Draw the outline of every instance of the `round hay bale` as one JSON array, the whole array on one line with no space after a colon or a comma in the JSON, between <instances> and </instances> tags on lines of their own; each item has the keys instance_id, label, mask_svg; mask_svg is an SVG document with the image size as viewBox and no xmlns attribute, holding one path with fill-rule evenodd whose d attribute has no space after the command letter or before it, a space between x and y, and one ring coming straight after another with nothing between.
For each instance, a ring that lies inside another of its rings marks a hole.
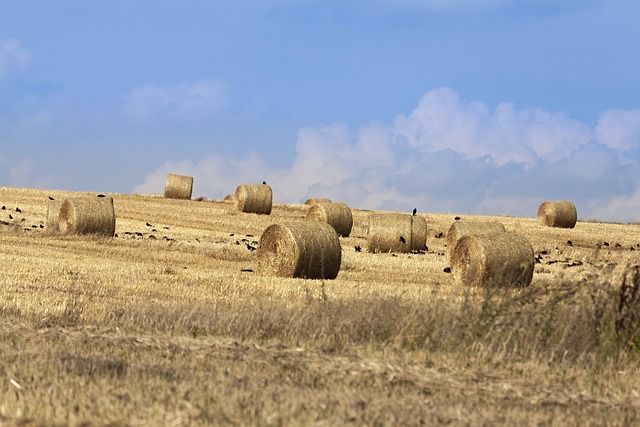
<instances>
[{"instance_id":1,"label":"round hay bale","mask_svg":"<svg viewBox=\"0 0 640 427\"><path fill-rule=\"evenodd\" d=\"M449 260L451 260L451 256L459 239L465 235L486 234L505 232L505 227L501 222L497 221L455 221L448 230L446 239L447 243L447 255Z\"/></svg>"},{"instance_id":2,"label":"round hay bale","mask_svg":"<svg viewBox=\"0 0 640 427\"><path fill-rule=\"evenodd\" d=\"M339 236L348 237L351 232L353 224L353 219L351 209L345 203L339 202L318 202L310 208L305 219L323 222L327 223L333 227Z\"/></svg>"},{"instance_id":3,"label":"round hay bale","mask_svg":"<svg viewBox=\"0 0 640 427\"><path fill-rule=\"evenodd\" d=\"M551 227L574 228L577 221L577 212L574 204L569 201L544 201L539 207L537 211L537 220L544 225Z\"/></svg>"},{"instance_id":4,"label":"round hay bale","mask_svg":"<svg viewBox=\"0 0 640 427\"><path fill-rule=\"evenodd\" d=\"M373 253L378 252L396 252L407 253L413 250L423 250L426 246L426 239L427 229L425 217L401 213L385 213L383 214L370 214L369 219L368 242L368 251Z\"/></svg>"},{"instance_id":5,"label":"round hay bale","mask_svg":"<svg viewBox=\"0 0 640 427\"><path fill-rule=\"evenodd\" d=\"M534 269L534 253L531 243L523 236L517 233L504 231L496 233L467 235L459 239L451 256L451 270L456 283L466 286L499 287L525 287L531 283Z\"/></svg>"},{"instance_id":6,"label":"round hay bale","mask_svg":"<svg viewBox=\"0 0 640 427\"><path fill-rule=\"evenodd\" d=\"M116 221L112 197L96 198L87 198L70 198L63 201L59 211L59 229L61 233L66 234L84 235L85 234L95 234L109 236L113 236L115 232L115 225Z\"/></svg>"},{"instance_id":7,"label":"round hay bale","mask_svg":"<svg viewBox=\"0 0 640 427\"><path fill-rule=\"evenodd\" d=\"M47 211L45 225L45 231L50 234L55 234L60 231L59 226L59 217L60 211L63 201L59 200L49 200L47 206Z\"/></svg>"},{"instance_id":8,"label":"round hay bale","mask_svg":"<svg viewBox=\"0 0 640 427\"><path fill-rule=\"evenodd\" d=\"M257 253L257 258L259 269L263 274L272 276L317 279L335 279L340 269L342 252L338 236L334 229L327 223L312 221L302 221L277 224L270 225L261 236Z\"/></svg>"},{"instance_id":9,"label":"round hay bale","mask_svg":"<svg viewBox=\"0 0 640 427\"><path fill-rule=\"evenodd\" d=\"M172 174L167 174L166 179L164 195L165 198L178 199L191 199L192 195L193 182L193 178L189 176L178 175Z\"/></svg>"},{"instance_id":10,"label":"round hay bale","mask_svg":"<svg viewBox=\"0 0 640 427\"><path fill-rule=\"evenodd\" d=\"M304 205L313 206L319 203L329 203L333 202L329 199L327 198L308 198L304 203Z\"/></svg>"},{"instance_id":11,"label":"round hay bale","mask_svg":"<svg viewBox=\"0 0 640 427\"><path fill-rule=\"evenodd\" d=\"M270 186L266 184L249 184L245 185L239 185L235 191L236 205L237 209L241 212L261 214L270 215L272 208L272 190Z\"/></svg>"}]
</instances>

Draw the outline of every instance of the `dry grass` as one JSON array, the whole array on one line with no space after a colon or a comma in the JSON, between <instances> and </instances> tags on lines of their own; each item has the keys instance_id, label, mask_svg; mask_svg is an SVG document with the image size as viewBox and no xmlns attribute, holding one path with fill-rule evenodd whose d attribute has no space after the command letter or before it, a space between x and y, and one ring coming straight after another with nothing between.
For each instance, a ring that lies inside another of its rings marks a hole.
<instances>
[{"instance_id":1,"label":"dry grass","mask_svg":"<svg viewBox=\"0 0 640 427\"><path fill-rule=\"evenodd\" d=\"M0 425L419 425L633 425L639 422L640 275L636 267L640 240L640 225L578 222L573 229L544 227L535 218L487 217L462 218L502 222L508 231L517 231L530 239L537 259L532 285L525 289L481 289L457 287L447 267L445 234L456 216L427 214L428 252L400 254L357 252L355 246L366 247L369 211L354 210L351 237L342 238L342 268L336 280L328 281L268 277L257 274L256 252L248 249L271 223L305 220L303 205L274 205L272 215L245 215L225 202L176 200L136 195L113 195L117 219L116 237L49 236L41 226L46 221L47 195L60 199L96 194L0 188L0 262Z\"/></svg>"}]
</instances>

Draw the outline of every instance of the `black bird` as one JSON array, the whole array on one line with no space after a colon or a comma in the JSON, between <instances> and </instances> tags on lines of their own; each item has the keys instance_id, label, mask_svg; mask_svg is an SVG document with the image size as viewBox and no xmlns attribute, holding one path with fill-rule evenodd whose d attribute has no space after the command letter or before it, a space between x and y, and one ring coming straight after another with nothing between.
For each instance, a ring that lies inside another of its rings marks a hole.
<instances>
[{"instance_id":1,"label":"black bird","mask_svg":"<svg viewBox=\"0 0 640 427\"><path fill-rule=\"evenodd\" d=\"M6 206L2 206L1 209L2 210L6 210Z\"/></svg>"},{"instance_id":2,"label":"black bird","mask_svg":"<svg viewBox=\"0 0 640 427\"><path fill-rule=\"evenodd\" d=\"M573 244L571 240L568 240L567 243L568 246L573 246Z\"/></svg>"},{"instance_id":3,"label":"black bird","mask_svg":"<svg viewBox=\"0 0 640 427\"><path fill-rule=\"evenodd\" d=\"M9 219L14 219L12 215L10 213L9 215Z\"/></svg>"},{"instance_id":4,"label":"black bird","mask_svg":"<svg viewBox=\"0 0 640 427\"><path fill-rule=\"evenodd\" d=\"M253 251L256 250L256 247L253 246L247 243L246 246L249 251Z\"/></svg>"},{"instance_id":5,"label":"black bird","mask_svg":"<svg viewBox=\"0 0 640 427\"><path fill-rule=\"evenodd\" d=\"M457 221L461 219L459 216L457 216L453 219Z\"/></svg>"},{"instance_id":6,"label":"black bird","mask_svg":"<svg viewBox=\"0 0 640 427\"><path fill-rule=\"evenodd\" d=\"M417 213L417 209L415 208L414 208L412 214L414 217Z\"/></svg>"},{"instance_id":7,"label":"black bird","mask_svg":"<svg viewBox=\"0 0 640 427\"><path fill-rule=\"evenodd\" d=\"M362 248L358 245L357 244L354 248L356 252L361 252Z\"/></svg>"},{"instance_id":8,"label":"black bird","mask_svg":"<svg viewBox=\"0 0 640 427\"><path fill-rule=\"evenodd\" d=\"M399 239L399 241L403 243L404 245L406 242L406 241L404 237L402 236L400 236Z\"/></svg>"},{"instance_id":9,"label":"black bird","mask_svg":"<svg viewBox=\"0 0 640 427\"><path fill-rule=\"evenodd\" d=\"M98 194L97 197L101 198L106 197L104 194Z\"/></svg>"},{"instance_id":10,"label":"black bird","mask_svg":"<svg viewBox=\"0 0 640 427\"><path fill-rule=\"evenodd\" d=\"M52 198L54 197L48 196L48 199L53 201L54 200L56 199Z\"/></svg>"},{"instance_id":11,"label":"black bird","mask_svg":"<svg viewBox=\"0 0 640 427\"><path fill-rule=\"evenodd\" d=\"M153 227L152 224L151 224L148 222L146 222L146 226L149 227Z\"/></svg>"},{"instance_id":12,"label":"black bird","mask_svg":"<svg viewBox=\"0 0 640 427\"><path fill-rule=\"evenodd\" d=\"M22 212L17 206L15 210L15 211L19 213Z\"/></svg>"},{"instance_id":13,"label":"black bird","mask_svg":"<svg viewBox=\"0 0 640 427\"><path fill-rule=\"evenodd\" d=\"M451 273L451 269L450 267L446 267L442 270L446 273Z\"/></svg>"},{"instance_id":14,"label":"black bird","mask_svg":"<svg viewBox=\"0 0 640 427\"><path fill-rule=\"evenodd\" d=\"M263 181L262 184L265 185L267 184L266 181Z\"/></svg>"}]
</instances>

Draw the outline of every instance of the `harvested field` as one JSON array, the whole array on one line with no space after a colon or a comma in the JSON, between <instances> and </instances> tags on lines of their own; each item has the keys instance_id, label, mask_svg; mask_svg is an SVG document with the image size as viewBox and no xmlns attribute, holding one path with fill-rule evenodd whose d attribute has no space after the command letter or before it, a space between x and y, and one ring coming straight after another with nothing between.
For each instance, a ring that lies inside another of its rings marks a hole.
<instances>
[{"instance_id":1,"label":"harvested field","mask_svg":"<svg viewBox=\"0 0 640 427\"><path fill-rule=\"evenodd\" d=\"M0 187L0 289L0 425L495 425L634 425L640 421L640 271L640 226L579 221L573 229L546 227L535 218L461 216L465 219L499 222L530 239L536 260L532 284L524 289L465 288L455 284L447 260L446 235L457 214L423 214L427 222L427 250L414 253L371 253L354 247L367 248L368 211L352 208L353 226L350 236L340 238L343 259L336 280L312 280L259 275L255 248L265 228L275 223L305 220L308 206L274 204L270 215L246 215L229 202L168 199L158 196L112 194L116 216L116 237L50 235L46 230L48 195L60 200L97 194Z\"/></svg>"}]
</instances>

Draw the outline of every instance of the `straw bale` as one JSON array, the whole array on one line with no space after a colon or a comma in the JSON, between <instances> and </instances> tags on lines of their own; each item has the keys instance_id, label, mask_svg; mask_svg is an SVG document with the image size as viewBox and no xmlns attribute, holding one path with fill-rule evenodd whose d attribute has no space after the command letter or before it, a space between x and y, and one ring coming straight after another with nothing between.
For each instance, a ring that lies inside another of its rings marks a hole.
<instances>
[{"instance_id":1,"label":"straw bale","mask_svg":"<svg viewBox=\"0 0 640 427\"><path fill-rule=\"evenodd\" d=\"M164 195L165 198L178 199L191 199L192 195L193 182L193 178L189 176L178 175L174 174L167 174L166 179Z\"/></svg>"},{"instance_id":2,"label":"straw bale","mask_svg":"<svg viewBox=\"0 0 640 427\"><path fill-rule=\"evenodd\" d=\"M45 230L47 233L54 234L59 232L59 217L60 211L63 201L59 200L49 200L47 206L47 211L45 225Z\"/></svg>"},{"instance_id":3,"label":"straw bale","mask_svg":"<svg viewBox=\"0 0 640 427\"><path fill-rule=\"evenodd\" d=\"M577 221L577 212L574 204L569 201L544 201L539 207L537 211L537 219L542 224L550 227L573 228Z\"/></svg>"},{"instance_id":4,"label":"straw bale","mask_svg":"<svg viewBox=\"0 0 640 427\"><path fill-rule=\"evenodd\" d=\"M482 234L486 234L504 232L505 230L504 224L498 221L455 221L448 230L446 240L447 238L447 255L449 260L451 260L451 256L459 239L465 235Z\"/></svg>"},{"instance_id":5,"label":"straw bale","mask_svg":"<svg viewBox=\"0 0 640 427\"><path fill-rule=\"evenodd\" d=\"M351 232L353 224L353 219L351 209L345 203L339 202L318 202L310 208L306 215L306 219L323 222L327 223L333 227L339 236L348 237Z\"/></svg>"},{"instance_id":6,"label":"straw bale","mask_svg":"<svg viewBox=\"0 0 640 427\"><path fill-rule=\"evenodd\" d=\"M397 252L406 253L412 250L423 250L426 246L426 239L427 229L425 217L401 213L383 213L381 214L370 214L369 219L368 242L368 251L373 253L378 252Z\"/></svg>"},{"instance_id":7,"label":"straw bale","mask_svg":"<svg viewBox=\"0 0 640 427\"><path fill-rule=\"evenodd\" d=\"M300 222L286 222L269 226L261 236L257 253L258 266L262 274L281 277L289 277L315 279L335 279L340 269L342 252L338 236L334 229L329 224L313 221L302 221Z\"/></svg>"},{"instance_id":8,"label":"straw bale","mask_svg":"<svg viewBox=\"0 0 640 427\"><path fill-rule=\"evenodd\" d=\"M235 191L236 205L237 209L241 212L261 214L270 215L272 208L272 190L270 186L266 184L249 184L245 185L239 185Z\"/></svg>"},{"instance_id":9,"label":"straw bale","mask_svg":"<svg viewBox=\"0 0 640 427\"><path fill-rule=\"evenodd\" d=\"M95 234L109 236L113 236L115 232L115 226L116 220L112 197L97 198L83 197L65 199L60 207L58 224L60 232L64 234L75 234L79 235L88 234Z\"/></svg>"},{"instance_id":10,"label":"straw bale","mask_svg":"<svg viewBox=\"0 0 640 427\"><path fill-rule=\"evenodd\" d=\"M467 235L460 238L451 256L451 269L455 282L461 285L468 286L497 287L525 287L531 283L534 269L534 252L531 244L525 237L518 233L505 231L496 233Z\"/></svg>"},{"instance_id":11,"label":"straw bale","mask_svg":"<svg viewBox=\"0 0 640 427\"><path fill-rule=\"evenodd\" d=\"M305 205L312 206L316 205L318 203L330 203L332 202L331 199L325 198L308 198L304 203Z\"/></svg>"}]
</instances>

